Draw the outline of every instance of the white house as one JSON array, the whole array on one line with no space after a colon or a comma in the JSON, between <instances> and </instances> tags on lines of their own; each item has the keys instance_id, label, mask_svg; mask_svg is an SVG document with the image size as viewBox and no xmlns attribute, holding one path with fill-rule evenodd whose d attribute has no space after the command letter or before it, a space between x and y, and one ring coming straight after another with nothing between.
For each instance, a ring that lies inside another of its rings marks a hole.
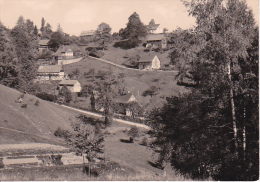
<instances>
[{"instance_id":1,"label":"white house","mask_svg":"<svg viewBox=\"0 0 260 182\"><path fill-rule=\"evenodd\" d=\"M70 59L74 57L74 55L72 49L69 45L62 45L64 46L60 46L58 50L53 54L55 57L58 57L58 60L63 59Z\"/></svg>"},{"instance_id":2,"label":"white house","mask_svg":"<svg viewBox=\"0 0 260 182\"><path fill-rule=\"evenodd\" d=\"M159 58L155 55L149 55L141 57L139 61L138 62L138 68L140 69L151 70L156 69L160 69L160 62Z\"/></svg>"},{"instance_id":3,"label":"white house","mask_svg":"<svg viewBox=\"0 0 260 182\"><path fill-rule=\"evenodd\" d=\"M115 102L119 104L122 107L120 108L124 110L120 111L122 112L120 113L128 116L131 116L132 115L132 111L128 108L127 109L127 104L128 104L132 102L137 102L139 105L139 103L136 98L132 93L125 93L127 94L117 96L115 99Z\"/></svg>"},{"instance_id":4,"label":"white house","mask_svg":"<svg viewBox=\"0 0 260 182\"><path fill-rule=\"evenodd\" d=\"M80 83L76 80L63 80L59 83L59 87L60 89L65 86L73 93L77 93L81 91L82 88Z\"/></svg>"},{"instance_id":5,"label":"white house","mask_svg":"<svg viewBox=\"0 0 260 182\"><path fill-rule=\"evenodd\" d=\"M39 81L50 80L61 80L65 78L64 69L63 71L62 65L47 65L45 66L39 66L37 74L37 78Z\"/></svg>"}]
</instances>

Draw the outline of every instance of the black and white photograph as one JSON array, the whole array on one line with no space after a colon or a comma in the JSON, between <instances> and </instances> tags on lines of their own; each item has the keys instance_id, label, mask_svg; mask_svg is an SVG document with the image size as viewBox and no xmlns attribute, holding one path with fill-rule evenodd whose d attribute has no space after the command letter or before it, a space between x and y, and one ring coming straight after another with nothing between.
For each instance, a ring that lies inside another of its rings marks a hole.
<instances>
[{"instance_id":1,"label":"black and white photograph","mask_svg":"<svg viewBox=\"0 0 260 182\"><path fill-rule=\"evenodd\" d=\"M259 181L259 0L0 0L0 181Z\"/></svg>"}]
</instances>

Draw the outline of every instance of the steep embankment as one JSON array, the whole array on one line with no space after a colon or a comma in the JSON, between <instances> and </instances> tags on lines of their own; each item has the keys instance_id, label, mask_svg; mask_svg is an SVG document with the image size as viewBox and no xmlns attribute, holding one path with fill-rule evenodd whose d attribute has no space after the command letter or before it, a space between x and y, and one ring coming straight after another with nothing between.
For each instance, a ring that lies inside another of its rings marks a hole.
<instances>
[{"instance_id":1,"label":"steep embankment","mask_svg":"<svg viewBox=\"0 0 260 182\"><path fill-rule=\"evenodd\" d=\"M53 103L48 102L40 99L32 95L24 94L24 99L23 97L21 103L14 102L22 95L19 91L0 85L0 129L1 135L0 140L0 144L12 143L35 142L46 142L48 143L57 142L57 138L53 134L55 130L59 127L66 129L70 128L70 121L75 119L77 112L67 109ZM39 104L37 107L34 103L39 99ZM27 104L26 108L21 107L23 104Z\"/></svg>"}]
</instances>

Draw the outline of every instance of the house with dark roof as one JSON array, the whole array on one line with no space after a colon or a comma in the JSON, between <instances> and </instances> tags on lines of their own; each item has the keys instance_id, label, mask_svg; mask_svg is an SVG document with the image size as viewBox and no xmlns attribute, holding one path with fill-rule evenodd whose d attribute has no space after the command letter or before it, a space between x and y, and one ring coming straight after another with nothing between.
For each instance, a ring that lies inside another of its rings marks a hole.
<instances>
[{"instance_id":1,"label":"house with dark roof","mask_svg":"<svg viewBox=\"0 0 260 182\"><path fill-rule=\"evenodd\" d=\"M42 39L44 40L40 40L38 44L39 44L39 51L41 54L43 50L47 50L48 48L48 42L51 40L47 39Z\"/></svg>"},{"instance_id":2,"label":"house with dark roof","mask_svg":"<svg viewBox=\"0 0 260 182\"><path fill-rule=\"evenodd\" d=\"M160 25L161 24L151 24L149 25L145 25L146 29L147 29L148 33L153 33L157 30Z\"/></svg>"},{"instance_id":3,"label":"house with dark roof","mask_svg":"<svg viewBox=\"0 0 260 182\"><path fill-rule=\"evenodd\" d=\"M146 48L151 48L155 49L157 48L161 49L162 48L167 48L167 40L164 34L151 34L147 36L146 44Z\"/></svg>"},{"instance_id":4,"label":"house with dark roof","mask_svg":"<svg viewBox=\"0 0 260 182\"><path fill-rule=\"evenodd\" d=\"M80 92L82 88L80 82L77 80L62 80L59 84L59 89L63 89L61 88L65 86L73 93L78 93Z\"/></svg>"},{"instance_id":5,"label":"house with dark roof","mask_svg":"<svg viewBox=\"0 0 260 182\"><path fill-rule=\"evenodd\" d=\"M52 55L58 58L58 60L63 59L69 59L73 58L74 54L73 56L73 52L72 49L70 45L61 45L63 46L58 47L60 48Z\"/></svg>"},{"instance_id":6,"label":"house with dark roof","mask_svg":"<svg viewBox=\"0 0 260 182\"><path fill-rule=\"evenodd\" d=\"M89 30L87 31L82 31L80 35L80 37L83 37L81 38L85 37L89 37L94 36L96 31L94 30Z\"/></svg>"},{"instance_id":7,"label":"house with dark roof","mask_svg":"<svg viewBox=\"0 0 260 182\"><path fill-rule=\"evenodd\" d=\"M118 112L121 114L128 115L126 116L131 116L133 115L132 111L128 108L128 104L133 103L131 102L135 102L139 104L140 105L135 96L131 93L128 93L120 95L115 98L115 103L119 104L119 106L120 110Z\"/></svg>"},{"instance_id":8,"label":"house with dark roof","mask_svg":"<svg viewBox=\"0 0 260 182\"><path fill-rule=\"evenodd\" d=\"M138 68L141 69L149 70L160 69L160 59L155 55L147 55L143 56L139 59L138 64Z\"/></svg>"},{"instance_id":9,"label":"house with dark roof","mask_svg":"<svg viewBox=\"0 0 260 182\"><path fill-rule=\"evenodd\" d=\"M47 65L45 66L39 66L37 74L37 80L39 81L56 80L61 80L65 78L65 75L63 70L62 65Z\"/></svg>"}]
</instances>

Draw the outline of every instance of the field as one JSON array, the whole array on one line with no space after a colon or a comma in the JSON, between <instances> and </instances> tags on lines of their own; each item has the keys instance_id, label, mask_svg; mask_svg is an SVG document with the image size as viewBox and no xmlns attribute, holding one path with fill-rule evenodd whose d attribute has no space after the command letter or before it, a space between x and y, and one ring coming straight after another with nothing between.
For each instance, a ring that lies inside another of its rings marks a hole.
<instances>
[{"instance_id":1,"label":"field","mask_svg":"<svg viewBox=\"0 0 260 182\"><path fill-rule=\"evenodd\" d=\"M115 76L119 75L120 73L125 75L124 80L125 91L126 90L134 94L138 101L144 106L146 110L151 111L154 107L158 107L162 106L165 101L165 98L173 95L177 95L188 90L181 86L177 85L177 81L175 79L177 73L168 71L147 71L131 69L126 69L122 68L91 58L87 58L78 62L69 65L65 65L64 68L66 74L72 73L74 70L79 69L79 75L73 79L78 79L82 86L91 82L84 77L84 73L87 73L90 69L94 69L96 74L99 71L110 71ZM144 97L141 94L152 86L154 86L159 89L156 96L150 97L151 96Z\"/></svg>"}]
</instances>

